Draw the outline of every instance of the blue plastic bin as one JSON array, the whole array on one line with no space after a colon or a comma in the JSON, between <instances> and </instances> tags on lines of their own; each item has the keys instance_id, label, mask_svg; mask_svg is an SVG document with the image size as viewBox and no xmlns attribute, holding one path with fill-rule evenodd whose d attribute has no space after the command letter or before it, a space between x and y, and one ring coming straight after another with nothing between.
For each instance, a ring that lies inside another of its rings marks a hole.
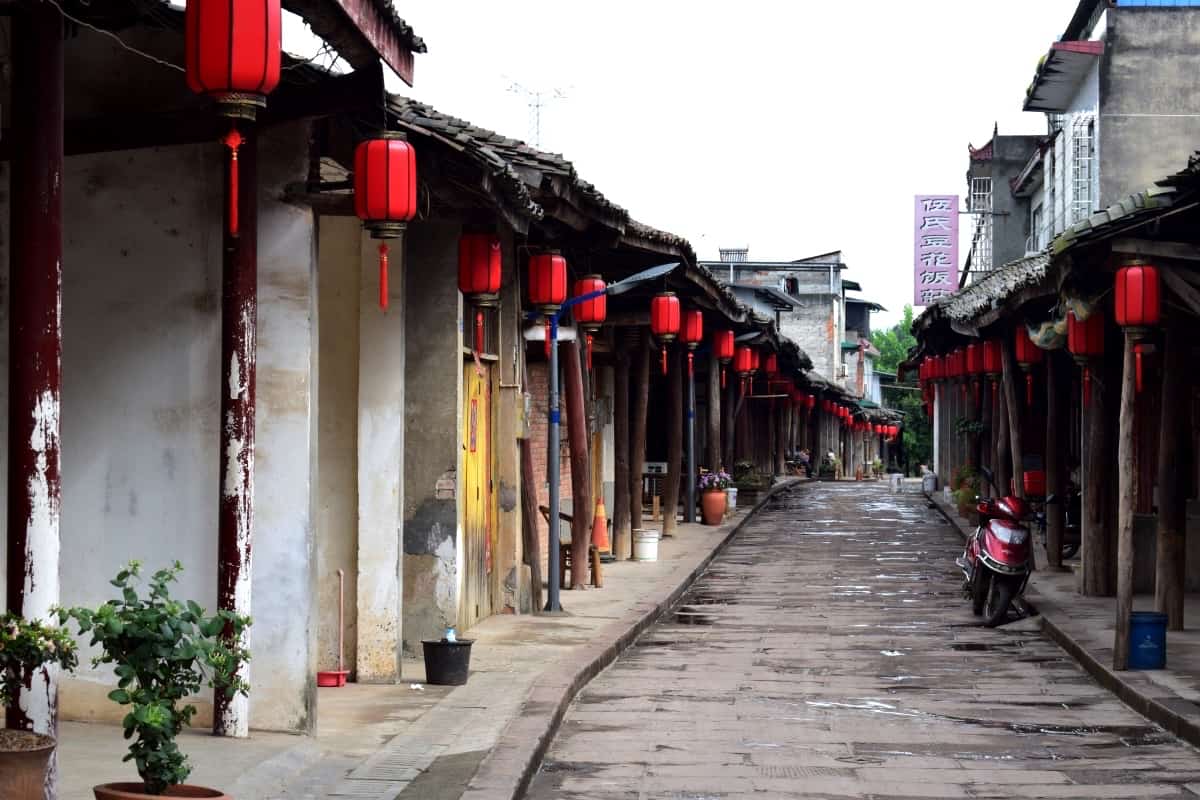
<instances>
[{"instance_id":1,"label":"blue plastic bin","mask_svg":"<svg viewBox=\"0 0 1200 800\"><path fill-rule=\"evenodd\" d=\"M1155 612L1132 612L1130 618L1130 649L1128 663L1129 669L1144 670L1164 669L1166 661L1166 633L1168 618L1166 614Z\"/></svg>"}]
</instances>

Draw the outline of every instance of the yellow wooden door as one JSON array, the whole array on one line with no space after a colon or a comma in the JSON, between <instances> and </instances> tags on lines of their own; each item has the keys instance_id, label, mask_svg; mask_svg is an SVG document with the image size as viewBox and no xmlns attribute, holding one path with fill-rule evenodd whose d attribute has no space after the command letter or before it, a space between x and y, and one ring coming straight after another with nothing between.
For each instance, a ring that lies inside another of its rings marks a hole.
<instances>
[{"instance_id":1,"label":"yellow wooden door","mask_svg":"<svg viewBox=\"0 0 1200 800\"><path fill-rule=\"evenodd\" d=\"M492 425L491 380L489 364L464 363L463 472L461 483L463 494L463 544L464 550L463 603L459 613L459 625L465 629L492 613L492 582L495 521L495 502L492 475Z\"/></svg>"}]
</instances>

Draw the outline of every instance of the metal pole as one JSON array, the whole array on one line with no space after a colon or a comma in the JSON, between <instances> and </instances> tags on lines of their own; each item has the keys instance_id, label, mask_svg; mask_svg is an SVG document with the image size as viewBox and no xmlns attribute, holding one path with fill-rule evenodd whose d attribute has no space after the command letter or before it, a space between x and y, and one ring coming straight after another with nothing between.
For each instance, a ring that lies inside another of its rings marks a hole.
<instances>
[{"instance_id":1,"label":"metal pole","mask_svg":"<svg viewBox=\"0 0 1200 800\"><path fill-rule=\"evenodd\" d=\"M549 365L548 437L547 448L547 478L549 486L549 518L548 597L545 612L562 612L560 600L560 549L559 524L560 502L560 424L558 358L558 321L556 316L551 319ZM576 564L576 569L583 568Z\"/></svg>"},{"instance_id":2,"label":"metal pole","mask_svg":"<svg viewBox=\"0 0 1200 800\"><path fill-rule=\"evenodd\" d=\"M254 499L257 295L257 134L251 123L238 122L244 140L239 149L238 225L236 234L230 232L230 224L224 224L223 258L221 376L220 406L222 423L219 436L220 484L217 561L218 609L245 616L251 615L252 568L251 563ZM223 691L214 696L213 735L241 738L248 737L248 699L242 694L229 699ZM249 666L244 663L238 666L239 676L248 681ZM230 212L227 170L226 223Z\"/></svg>"},{"instance_id":3,"label":"metal pole","mask_svg":"<svg viewBox=\"0 0 1200 800\"><path fill-rule=\"evenodd\" d=\"M686 506L683 520L687 523L694 523L696 519L696 497L697 471L695 445L695 406L696 402L694 373L689 367L687 382L688 387L687 400L686 425L687 474Z\"/></svg>"},{"instance_id":4,"label":"metal pole","mask_svg":"<svg viewBox=\"0 0 1200 800\"><path fill-rule=\"evenodd\" d=\"M9 361L7 553L7 610L28 619L49 620L51 608L59 604L60 500L60 455L62 196L64 109L64 59L62 18L54 7L46 3L23 3L14 9L12 45L13 86L10 227L11 239ZM7 712L7 727L57 735L57 668L40 668L27 678ZM46 796L56 797L56 760L51 761Z\"/></svg>"}]
</instances>

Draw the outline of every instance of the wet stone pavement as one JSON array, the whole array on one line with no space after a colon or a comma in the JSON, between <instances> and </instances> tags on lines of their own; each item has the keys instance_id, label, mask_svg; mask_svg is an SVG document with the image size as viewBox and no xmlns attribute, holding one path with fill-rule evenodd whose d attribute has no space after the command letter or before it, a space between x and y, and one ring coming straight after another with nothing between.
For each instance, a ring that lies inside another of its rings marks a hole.
<instances>
[{"instance_id":1,"label":"wet stone pavement","mask_svg":"<svg viewBox=\"0 0 1200 800\"><path fill-rule=\"evenodd\" d=\"M729 546L686 596L677 613L659 623L583 691L570 711L527 796L539 800L571 798L892 798L901 797L1104 798L1197 797L1200 793L1200 754L1124 706L1092 680L1028 620L994 630L979 627L960 591L954 560L962 541L920 495L889 495L884 484L807 484L777 497Z\"/></svg>"}]
</instances>

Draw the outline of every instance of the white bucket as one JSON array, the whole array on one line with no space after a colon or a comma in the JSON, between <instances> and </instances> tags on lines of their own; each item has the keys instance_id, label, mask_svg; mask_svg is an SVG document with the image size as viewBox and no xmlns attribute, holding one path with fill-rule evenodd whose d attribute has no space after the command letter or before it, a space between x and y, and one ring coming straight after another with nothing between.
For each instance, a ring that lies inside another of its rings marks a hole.
<instances>
[{"instance_id":1,"label":"white bucket","mask_svg":"<svg viewBox=\"0 0 1200 800\"><path fill-rule=\"evenodd\" d=\"M891 473L889 476L890 492L894 494L899 494L902 490L903 475L899 473Z\"/></svg>"},{"instance_id":2,"label":"white bucket","mask_svg":"<svg viewBox=\"0 0 1200 800\"><path fill-rule=\"evenodd\" d=\"M636 529L632 531L633 539L633 557L635 561L658 561L658 547L660 536L659 531L651 529Z\"/></svg>"},{"instance_id":3,"label":"white bucket","mask_svg":"<svg viewBox=\"0 0 1200 800\"><path fill-rule=\"evenodd\" d=\"M738 489L735 487L730 487L725 490L727 501L727 514L731 514L737 510L737 503Z\"/></svg>"}]
</instances>

